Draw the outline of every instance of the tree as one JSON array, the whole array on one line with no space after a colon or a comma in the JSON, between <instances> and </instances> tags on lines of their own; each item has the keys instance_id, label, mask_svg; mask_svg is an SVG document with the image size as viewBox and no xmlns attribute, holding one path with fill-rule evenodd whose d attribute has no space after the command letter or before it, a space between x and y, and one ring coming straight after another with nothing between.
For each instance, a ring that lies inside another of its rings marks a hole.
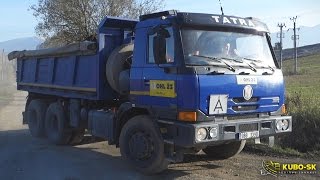
<instances>
[{"instance_id":1,"label":"tree","mask_svg":"<svg viewBox=\"0 0 320 180\"><path fill-rule=\"evenodd\" d=\"M164 5L164 0L39 0L36 5L31 6L35 17L40 21L36 27L36 31L38 35L46 39L44 46L48 47L61 45L84 40L95 35L97 27L102 19L106 16L111 16L137 19L140 15L150 13L162 9Z\"/></svg>"}]
</instances>

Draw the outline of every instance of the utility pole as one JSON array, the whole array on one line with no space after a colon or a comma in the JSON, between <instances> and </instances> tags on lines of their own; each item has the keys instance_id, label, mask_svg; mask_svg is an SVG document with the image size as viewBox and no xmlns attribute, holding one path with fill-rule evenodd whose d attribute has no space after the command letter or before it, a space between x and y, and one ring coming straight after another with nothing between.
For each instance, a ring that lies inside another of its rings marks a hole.
<instances>
[{"instance_id":1,"label":"utility pole","mask_svg":"<svg viewBox=\"0 0 320 180\"><path fill-rule=\"evenodd\" d=\"M4 49L2 50L1 59L1 79L0 80L3 81L4 79L4 71L3 73L4 69Z\"/></svg>"},{"instance_id":2,"label":"utility pole","mask_svg":"<svg viewBox=\"0 0 320 180\"><path fill-rule=\"evenodd\" d=\"M294 53L295 65L294 72L296 75L298 70L297 53L297 45L296 40L297 42L296 28L296 24L297 16L293 17L289 19L292 20L294 24L294 28L293 29L294 33L293 37L294 45Z\"/></svg>"},{"instance_id":3,"label":"utility pole","mask_svg":"<svg viewBox=\"0 0 320 180\"><path fill-rule=\"evenodd\" d=\"M3 74L4 72L4 78L2 78L6 81L8 81L8 73L9 71L7 66L8 66L7 60L6 57L4 50L3 50L2 54L4 63L4 69Z\"/></svg>"},{"instance_id":4,"label":"utility pole","mask_svg":"<svg viewBox=\"0 0 320 180\"><path fill-rule=\"evenodd\" d=\"M283 56L283 46L282 39L284 38L283 33L283 27L285 27L287 26L283 23L278 23L278 27L280 27L280 37L279 35L280 41L280 66L282 70Z\"/></svg>"}]
</instances>

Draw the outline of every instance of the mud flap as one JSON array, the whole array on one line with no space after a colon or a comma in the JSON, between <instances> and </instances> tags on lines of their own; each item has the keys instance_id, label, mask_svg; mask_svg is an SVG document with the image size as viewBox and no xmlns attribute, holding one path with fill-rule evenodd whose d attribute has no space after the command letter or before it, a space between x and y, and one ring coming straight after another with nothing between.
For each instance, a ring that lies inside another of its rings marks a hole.
<instances>
[{"instance_id":1,"label":"mud flap","mask_svg":"<svg viewBox=\"0 0 320 180\"><path fill-rule=\"evenodd\" d=\"M274 136L270 136L269 138L268 136L268 145L269 147L273 147L274 145ZM260 138L255 138L257 139L254 139L255 144L267 144L263 142L264 143L262 143Z\"/></svg>"},{"instance_id":2,"label":"mud flap","mask_svg":"<svg viewBox=\"0 0 320 180\"><path fill-rule=\"evenodd\" d=\"M269 147L273 147L274 145L274 136L270 136L269 139Z\"/></svg>"},{"instance_id":3,"label":"mud flap","mask_svg":"<svg viewBox=\"0 0 320 180\"><path fill-rule=\"evenodd\" d=\"M22 119L23 117L22 122L23 126L24 125L28 124L25 116L26 116L26 113L24 112L22 112Z\"/></svg>"}]
</instances>

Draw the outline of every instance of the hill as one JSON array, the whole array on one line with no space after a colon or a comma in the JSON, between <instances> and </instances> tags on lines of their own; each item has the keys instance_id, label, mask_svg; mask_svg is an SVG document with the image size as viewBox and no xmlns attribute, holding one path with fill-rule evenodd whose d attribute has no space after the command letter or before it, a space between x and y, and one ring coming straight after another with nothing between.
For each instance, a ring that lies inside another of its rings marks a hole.
<instances>
[{"instance_id":1,"label":"hill","mask_svg":"<svg viewBox=\"0 0 320 180\"><path fill-rule=\"evenodd\" d=\"M298 48L297 53L299 58L300 57L308 56L320 53L320 43L316 44L310 45L299 47ZM292 48L288 48L290 49L284 49L283 52L283 59L285 60L290 59L294 57L294 49ZM280 52L279 50L275 50L276 57L279 61L280 57Z\"/></svg>"},{"instance_id":2,"label":"hill","mask_svg":"<svg viewBox=\"0 0 320 180\"><path fill-rule=\"evenodd\" d=\"M310 27L302 26L298 28L297 35L299 35L298 46L303 46L320 43L320 35L319 37L320 31L320 24L313 27ZM289 48L293 48L293 42L292 38L293 34L293 30L291 29L289 30L284 30L283 47L285 49ZM277 33L271 33L272 44L274 45L276 42L280 42L277 34L280 32L275 32Z\"/></svg>"},{"instance_id":3,"label":"hill","mask_svg":"<svg viewBox=\"0 0 320 180\"><path fill-rule=\"evenodd\" d=\"M32 50L36 49L37 46L43 42L43 40L39 38L35 37L27 37L25 38L20 38L6 41L2 42L0 42L0 50L4 49L5 52L8 53L15 50Z\"/></svg>"}]
</instances>

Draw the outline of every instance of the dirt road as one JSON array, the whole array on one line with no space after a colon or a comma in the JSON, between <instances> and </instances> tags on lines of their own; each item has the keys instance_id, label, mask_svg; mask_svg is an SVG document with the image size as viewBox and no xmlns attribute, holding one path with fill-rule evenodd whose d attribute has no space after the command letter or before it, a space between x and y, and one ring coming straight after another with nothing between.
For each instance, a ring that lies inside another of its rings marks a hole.
<instances>
[{"instance_id":1,"label":"dirt road","mask_svg":"<svg viewBox=\"0 0 320 180\"><path fill-rule=\"evenodd\" d=\"M222 161L217 161L211 160L202 153L195 155L188 155L183 163L170 165L168 170L156 176L145 176L135 171L122 160L118 150L113 146L107 146L106 142L102 142L76 146L75 147L65 146L58 147L50 144L44 139L35 139L30 136L26 126L22 125L22 120L21 113L24 108L26 94L18 92L14 96L14 100L8 105L0 109L0 179L6 180L17 179L44 180L67 180L108 179L262 179L274 179L274 176L261 176L260 173L262 160L271 160L286 163L294 162L295 163L317 163L320 167L320 162L315 162L311 160L307 160L294 158L281 158L262 156L244 152L234 158ZM281 177L288 179L315 179L320 178L320 174L316 175L288 175Z\"/></svg>"}]
</instances>

